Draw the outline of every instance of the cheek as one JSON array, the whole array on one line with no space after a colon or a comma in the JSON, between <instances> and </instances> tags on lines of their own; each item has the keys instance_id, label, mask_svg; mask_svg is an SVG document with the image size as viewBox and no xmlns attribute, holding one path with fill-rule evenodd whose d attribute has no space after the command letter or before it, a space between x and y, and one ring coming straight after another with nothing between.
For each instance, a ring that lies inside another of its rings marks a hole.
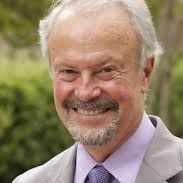
<instances>
[{"instance_id":1,"label":"cheek","mask_svg":"<svg viewBox=\"0 0 183 183\"><path fill-rule=\"evenodd\" d=\"M53 83L54 97L55 103L58 107L58 105L63 105L63 102L66 101L64 100L68 98L72 90L72 89L71 85L66 84L66 83L59 81L54 81Z\"/></svg>"},{"instance_id":2,"label":"cheek","mask_svg":"<svg viewBox=\"0 0 183 183\"><path fill-rule=\"evenodd\" d=\"M111 95L115 100L119 102L121 101L125 102L126 101L130 102L131 99L132 101L135 95L135 89L129 82L119 79L121 80L112 81L108 83L106 83L105 87L104 85L105 89L103 90L107 91L107 93Z\"/></svg>"},{"instance_id":3,"label":"cheek","mask_svg":"<svg viewBox=\"0 0 183 183\"><path fill-rule=\"evenodd\" d=\"M134 105L135 99L135 95L133 90L128 86L119 86L117 92L116 91L117 100L119 104L120 110L125 111L127 111L132 110L132 109Z\"/></svg>"}]
</instances>

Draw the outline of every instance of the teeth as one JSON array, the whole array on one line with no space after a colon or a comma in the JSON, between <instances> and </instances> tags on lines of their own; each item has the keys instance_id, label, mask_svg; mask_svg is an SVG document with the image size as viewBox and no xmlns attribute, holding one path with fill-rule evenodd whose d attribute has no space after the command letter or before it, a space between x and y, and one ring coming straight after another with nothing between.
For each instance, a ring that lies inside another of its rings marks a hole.
<instances>
[{"instance_id":1,"label":"teeth","mask_svg":"<svg viewBox=\"0 0 183 183\"><path fill-rule=\"evenodd\" d=\"M97 115L102 113L106 110L105 109L93 110L87 110L81 109L77 109L77 112L80 114L87 116Z\"/></svg>"}]
</instances>

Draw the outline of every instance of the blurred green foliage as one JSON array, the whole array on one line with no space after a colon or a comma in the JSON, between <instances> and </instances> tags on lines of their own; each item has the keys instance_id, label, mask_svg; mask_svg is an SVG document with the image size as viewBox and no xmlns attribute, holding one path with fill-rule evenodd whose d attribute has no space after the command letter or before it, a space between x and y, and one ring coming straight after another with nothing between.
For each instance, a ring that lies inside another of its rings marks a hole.
<instances>
[{"instance_id":1,"label":"blurred green foliage","mask_svg":"<svg viewBox=\"0 0 183 183\"><path fill-rule=\"evenodd\" d=\"M39 22L39 20L47 11L52 1L50 0L38 0L40 1L34 0L28 1L22 0L18 0L14 1L10 0L1 0L0 3L0 36L2 33L2 36L6 38L10 43L16 47L21 47L34 44L38 41L38 35L37 31Z\"/></svg>"},{"instance_id":2,"label":"blurred green foliage","mask_svg":"<svg viewBox=\"0 0 183 183\"><path fill-rule=\"evenodd\" d=\"M157 0L147 0L147 3L150 10L153 16L153 22L157 25L158 20L158 16L160 8L159 4Z\"/></svg>"},{"instance_id":3,"label":"blurred green foliage","mask_svg":"<svg viewBox=\"0 0 183 183\"><path fill-rule=\"evenodd\" d=\"M0 183L9 183L14 177L28 169L41 164L65 149L72 144L72 140L68 133L58 118L55 109L52 95L51 82L48 75L47 68L43 63L37 62L19 62L17 63L8 62L4 63L1 63L0 72L0 143L1 147L0 154L1 161L0 168Z\"/></svg>"},{"instance_id":4,"label":"blurred green foliage","mask_svg":"<svg viewBox=\"0 0 183 183\"><path fill-rule=\"evenodd\" d=\"M169 115L170 121L170 127L173 133L182 138L183 138L183 121L182 117L183 111L183 57L177 61L177 63L173 69L171 74L172 76L172 90L171 101L171 105L170 107L171 111Z\"/></svg>"}]
</instances>

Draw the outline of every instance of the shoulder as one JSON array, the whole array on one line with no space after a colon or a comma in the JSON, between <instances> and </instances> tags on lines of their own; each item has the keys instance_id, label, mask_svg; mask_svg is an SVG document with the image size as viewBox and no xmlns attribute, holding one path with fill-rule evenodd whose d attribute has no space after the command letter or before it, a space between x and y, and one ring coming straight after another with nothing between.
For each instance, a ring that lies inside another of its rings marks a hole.
<instances>
[{"instance_id":1,"label":"shoulder","mask_svg":"<svg viewBox=\"0 0 183 183\"><path fill-rule=\"evenodd\" d=\"M26 172L18 176L12 183L33 183L37 182L42 183L51 183L53 178L57 176L60 170L61 170L65 163L67 164L68 159L73 158L74 155L75 157L76 151L76 145L74 145L72 146L56 156L44 164L42 165L29 170Z\"/></svg>"},{"instance_id":2,"label":"shoulder","mask_svg":"<svg viewBox=\"0 0 183 183\"><path fill-rule=\"evenodd\" d=\"M145 160L148 165L154 169L152 170L156 170L161 177L165 177L168 179L168 183L182 183L183 181L183 139L180 138L173 135L168 129L160 118L156 116L149 116L149 117L152 122L156 127L156 129L155 133L148 150Z\"/></svg>"},{"instance_id":3,"label":"shoulder","mask_svg":"<svg viewBox=\"0 0 183 183\"><path fill-rule=\"evenodd\" d=\"M168 148L166 149L172 148L176 149L176 151L180 158L180 162L182 162L183 164L183 139L178 137L177 137L171 133L162 120L157 116L149 115L149 117L151 121L156 128L155 135L154 133L153 141L151 141L155 144L153 145L158 144L159 146L159 148L160 150L163 144L163 149Z\"/></svg>"},{"instance_id":4,"label":"shoulder","mask_svg":"<svg viewBox=\"0 0 183 183\"><path fill-rule=\"evenodd\" d=\"M182 168L182 170L168 180L168 183L182 183L183 181L183 139L177 139L178 143L177 144L179 150L178 154L179 152L180 160L180 164L182 165L180 165Z\"/></svg>"}]
</instances>

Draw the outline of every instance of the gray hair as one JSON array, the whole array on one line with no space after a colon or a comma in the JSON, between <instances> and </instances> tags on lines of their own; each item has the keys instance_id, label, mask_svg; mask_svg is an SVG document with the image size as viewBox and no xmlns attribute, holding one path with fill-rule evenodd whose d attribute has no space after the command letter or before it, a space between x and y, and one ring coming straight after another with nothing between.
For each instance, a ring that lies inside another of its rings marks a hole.
<instances>
[{"instance_id":1,"label":"gray hair","mask_svg":"<svg viewBox=\"0 0 183 183\"><path fill-rule=\"evenodd\" d=\"M140 58L139 65L142 66L147 58L154 56L155 58L159 57L162 53L162 49L157 39L155 28L154 28L150 12L148 7L144 0L57 0L51 8L49 14L44 19L40 21L39 28L40 40L42 52L44 56L49 57L48 50L48 40L51 30L56 19L66 8L76 7L77 8L83 12L88 12L95 11L103 7L113 3L119 3L123 6L121 7L126 7L127 10L131 18L132 24L136 33L137 33L140 38L141 45L141 54Z\"/></svg>"}]
</instances>

